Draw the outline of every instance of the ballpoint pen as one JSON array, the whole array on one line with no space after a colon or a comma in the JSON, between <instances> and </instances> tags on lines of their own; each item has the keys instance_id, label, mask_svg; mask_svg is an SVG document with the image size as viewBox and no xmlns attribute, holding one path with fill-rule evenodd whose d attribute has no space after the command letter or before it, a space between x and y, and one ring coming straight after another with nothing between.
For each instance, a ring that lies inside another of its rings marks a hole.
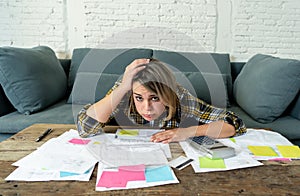
<instances>
[{"instance_id":1,"label":"ballpoint pen","mask_svg":"<svg viewBox=\"0 0 300 196\"><path fill-rule=\"evenodd\" d=\"M38 142L41 141L44 137L51 133L52 129L50 128L48 129L34 141Z\"/></svg>"}]
</instances>

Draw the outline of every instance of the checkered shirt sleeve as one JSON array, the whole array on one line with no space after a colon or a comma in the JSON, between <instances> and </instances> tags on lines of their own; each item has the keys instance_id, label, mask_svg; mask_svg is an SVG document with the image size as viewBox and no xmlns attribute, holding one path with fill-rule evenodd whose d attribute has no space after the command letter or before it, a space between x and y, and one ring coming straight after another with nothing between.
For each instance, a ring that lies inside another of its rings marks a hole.
<instances>
[{"instance_id":1,"label":"checkered shirt sleeve","mask_svg":"<svg viewBox=\"0 0 300 196\"><path fill-rule=\"evenodd\" d=\"M218 108L208 104L201 100L193 96L185 89L181 87L179 87L180 104L181 106L182 117L187 118L193 118L199 122L204 124L216 121L222 120L227 123L230 124L235 127L236 133L235 135L240 135L246 132L246 127L242 120L235 114L232 112L222 108Z\"/></svg>"}]
</instances>

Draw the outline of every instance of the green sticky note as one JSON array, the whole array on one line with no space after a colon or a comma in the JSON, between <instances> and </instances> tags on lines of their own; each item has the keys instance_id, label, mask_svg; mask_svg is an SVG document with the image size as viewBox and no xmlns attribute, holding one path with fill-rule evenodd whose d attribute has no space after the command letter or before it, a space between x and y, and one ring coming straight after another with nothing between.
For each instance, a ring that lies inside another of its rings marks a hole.
<instances>
[{"instance_id":1,"label":"green sticky note","mask_svg":"<svg viewBox=\"0 0 300 196\"><path fill-rule=\"evenodd\" d=\"M236 142L235 138L229 138L232 142L236 143Z\"/></svg>"},{"instance_id":2,"label":"green sticky note","mask_svg":"<svg viewBox=\"0 0 300 196\"><path fill-rule=\"evenodd\" d=\"M292 146L278 145L277 146L277 147L282 156L288 158L300 158L300 151L299 146L294 146L296 145Z\"/></svg>"},{"instance_id":3,"label":"green sticky note","mask_svg":"<svg viewBox=\"0 0 300 196\"><path fill-rule=\"evenodd\" d=\"M119 131L118 135L119 133L119 135L130 136L138 136L138 132L139 134L138 130L128 130L122 129L124 130Z\"/></svg>"},{"instance_id":4,"label":"green sticky note","mask_svg":"<svg viewBox=\"0 0 300 196\"><path fill-rule=\"evenodd\" d=\"M219 158L211 159L207 157L199 157L200 167L201 168L226 168L224 161L224 159Z\"/></svg>"},{"instance_id":5,"label":"green sticky note","mask_svg":"<svg viewBox=\"0 0 300 196\"><path fill-rule=\"evenodd\" d=\"M248 149L254 154L252 155L259 156L278 156L278 154L269 146L248 146Z\"/></svg>"}]
</instances>

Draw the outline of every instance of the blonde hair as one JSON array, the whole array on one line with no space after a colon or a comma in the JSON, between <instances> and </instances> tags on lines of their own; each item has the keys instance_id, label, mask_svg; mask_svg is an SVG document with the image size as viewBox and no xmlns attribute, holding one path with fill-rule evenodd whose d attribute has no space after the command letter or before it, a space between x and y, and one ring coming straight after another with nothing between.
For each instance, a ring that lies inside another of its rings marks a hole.
<instances>
[{"instance_id":1,"label":"blonde hair","mask_svg":"<svg viewBox=\"0 0 300 196\"><path fill-rule=\"evenodd\" d=\"M144 65L147 66L143 70L136 74L134 78L133 77L133 82L138 82L150 91L151 91L158 95L159 98L166 107L168 113L165 119L169 120L175 115L178 104L178 99L176 94L177 84L175 77L170 69L164 63L160 61L155 59L151 59L149 63ZM133 96L131 96L130 107L131 112L134 106Z\"/></svg>"}]
</instances>

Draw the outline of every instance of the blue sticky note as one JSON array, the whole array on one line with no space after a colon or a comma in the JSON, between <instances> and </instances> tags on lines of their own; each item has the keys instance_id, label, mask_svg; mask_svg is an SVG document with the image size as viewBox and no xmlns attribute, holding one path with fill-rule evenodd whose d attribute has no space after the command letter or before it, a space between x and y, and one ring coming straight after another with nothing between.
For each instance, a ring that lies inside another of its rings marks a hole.
<instances>
[{"instance_id":1,"label":"blue sticky note","mask_svg":"<svg viewBox=\"0 0 300 196\"><path fill-rule=\"evenodd\" d=\"M146 168L145 174L146 180L146 182L154 182L163 181L174 180L170 167L166 165L166 166L159 167L153 168Z\"/></svg>"},{"instance_id":2,"label":"blue sticky note","mask_svg":"<svg viewBox=\"0 0 300 196\"><path fill-rule=\"evenodd\" d=\"M60 177L66 177L70 176L79 175L79 173L75 173L69 172L60 171Z\"/></svg>"},{"instance_id":3,"label":"blue sticky note","mask_svg":"<svg viewBox=\"0 0 300 196\"><path fill-rule=\"evenodd\" d=\"M77 175L80 175L80 173L74 173L70 172L60 171L60 177L65 177ZM91 169L88 170L84 173L85 174L89 173Z\"/></svg>"}]
</instances>

